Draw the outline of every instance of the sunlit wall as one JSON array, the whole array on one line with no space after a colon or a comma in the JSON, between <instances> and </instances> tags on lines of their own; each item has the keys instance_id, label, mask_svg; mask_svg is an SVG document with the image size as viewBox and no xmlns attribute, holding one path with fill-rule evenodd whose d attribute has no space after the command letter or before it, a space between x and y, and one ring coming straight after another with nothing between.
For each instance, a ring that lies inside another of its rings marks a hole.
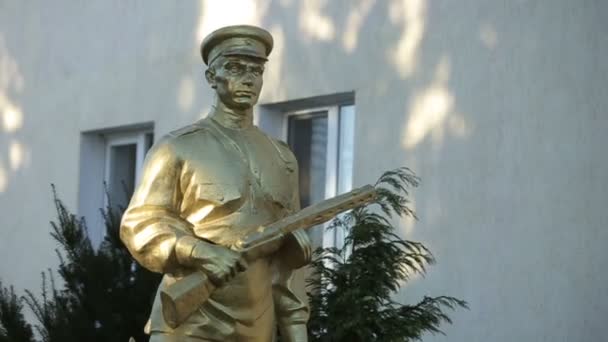
<instances>
[{"instance_id":1,"label":"sunlit wall","mask_svg":"<svg viewBox=\"0 0 608 342\"><path fill-rule=\"evenodd\" d=\"M605 150L608 145L608 64L604 61L608 51L608 4L602 0L506 1L355 0L113 1L0 1L0 279L19 288L39 289L41 271L56 264L49 222L54 217L50 184L55 183L60 196L70 208L77 209L80 132L153 121L157 137L206 115L213 98L205 82L197 45L206 34L223 25L242 23L262 25L275 37L275 48L268 65L262 102L269 103L354 91L356 108L355 185L373 182L382 171L405 165L413 168L423 180L414 194L414 204L421 220L398 222L403 235L426 243L439 260L426 277L405 286L399 298L410 303L424 295L450 294L470 301L471 310L454 313L454 325L445 327L446 336L430 336L427 341L604 341L604 326L608 311L608 254L605 247L608 236L608 158Z\"/></svg>"}]
</instances>

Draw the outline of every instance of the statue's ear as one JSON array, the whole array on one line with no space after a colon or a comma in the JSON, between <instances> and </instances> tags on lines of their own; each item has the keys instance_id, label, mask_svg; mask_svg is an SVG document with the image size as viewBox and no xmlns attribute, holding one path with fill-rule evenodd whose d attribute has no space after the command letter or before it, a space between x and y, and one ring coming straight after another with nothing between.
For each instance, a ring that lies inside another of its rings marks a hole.
<instances>
[{"instance_id":1,"label":"statue's ear","mask_svg":"<svg viewBox=\"0 0 608 342\"><path fill-rule=\"evenodd\" d=\"M208 68L205 72L205 76L207 81L213 89L216 89L215 72L212 68Z\"/></svg>"}]
</instances>

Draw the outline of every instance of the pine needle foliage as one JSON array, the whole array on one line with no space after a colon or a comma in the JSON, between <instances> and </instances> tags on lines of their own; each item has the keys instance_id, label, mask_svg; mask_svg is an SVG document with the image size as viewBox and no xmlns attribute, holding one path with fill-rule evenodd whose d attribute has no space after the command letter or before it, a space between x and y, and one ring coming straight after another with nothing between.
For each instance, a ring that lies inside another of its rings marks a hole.
<instances>
[{"instance_id":1,"label":"pine needle foliage","mask_svg":"<svg viewBox=\"0 0 608 342\"><path fill-rule=\"evenodd\" d=\"M420 242L405 240L396 234L391 219L396 216L401 217L408 216L416 218L414 211L408 206L409 189L419 185L419 178L409 168L398 168L384 173L375 185L379 194L375 202L367 206L359 207L332 221L328 229L343 229L347 234L343 248L320 248L316 250L312 265L312 276L307 280L312 314L308 325L310 341L315 342L404 342L420 340L425 332L442 333L439 327L442 323L451 323L450 317L446 314L445 309L467 308L467 302L449 296L425 297L415 305L407 305L396 302L394 296L401 286L417 274L425 274L426 266L436 262L431 252Z\"/></svg>"},{"instance_id":2,"label":"pine needle foliage","mask_svg":"<svg viewBox=\"0 0 608 342\"><path fill-rule=\"evenodd\" d=\"M35 327L44 342L127 341L133 336L137 342L149 340L143 330L149 314L154 294L162 276L149 271L136 264L119 238L120 221L123 209L113 206L111 202L101 212L105 221L106 235L98 249L93 246L87 232L86 222L70 212L58 197L53 186L53 195L57 216L56 221L51 222L52 230L51 235L59 244L57 254L60 261L58 273L61 278L61 289L57 289L51 269L42 274L42 290L41 299L26 289L25 302L33 312L38 322Z\"/></svg>"},{"instance_id":3,"label":"pine needle foliage","mask_svg":"<svg viewBox=\"0 0 608 342\"><path fill-rule=\"evenodd\" d=\"M6 289L0 281L0 342L33 342L33 332L31 326L26 321L23 314L23 306L17 295L15 294L12 286Z\"/></svg>"}]
</instances>

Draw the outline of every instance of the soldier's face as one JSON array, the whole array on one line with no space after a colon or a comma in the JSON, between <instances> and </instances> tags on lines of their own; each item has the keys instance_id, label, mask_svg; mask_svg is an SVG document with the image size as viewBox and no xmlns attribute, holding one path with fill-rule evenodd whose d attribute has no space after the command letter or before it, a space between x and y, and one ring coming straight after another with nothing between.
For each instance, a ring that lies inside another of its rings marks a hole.
<instances>
[{"instance_id":1,"label":"soldier's face","mask_svg":"<svg viewBox=\"0 0 608 342\"><path fill-rule=\"evenodd\" d=\"M263 83L264 60L246 56L229 56L227 57L220 57L213 65L213 69L211 75L207 75L208 80L215 89L221 101L230 108L237 109L248 109L254 106L257 102Z\"/></svg>"}]
</instances>

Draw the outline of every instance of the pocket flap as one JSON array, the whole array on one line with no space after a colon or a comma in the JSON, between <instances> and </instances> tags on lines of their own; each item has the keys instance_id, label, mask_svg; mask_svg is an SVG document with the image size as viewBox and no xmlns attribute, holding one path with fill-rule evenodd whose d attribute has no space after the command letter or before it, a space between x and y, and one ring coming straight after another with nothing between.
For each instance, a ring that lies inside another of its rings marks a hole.
<instances>
[{"instance_id":1,"label":"pocket flap","mask_svg":"<svg viewBox=\"0 0 608 342\"><path fill-rule=\"evenodd\" d=\"M241 198L241 193L235 185L231 184L225 184L205 183L198 185L197 194L197 199L202 200L208 201L217 206L222 205L228 202Z\"/></svg>"}]
</instances>

